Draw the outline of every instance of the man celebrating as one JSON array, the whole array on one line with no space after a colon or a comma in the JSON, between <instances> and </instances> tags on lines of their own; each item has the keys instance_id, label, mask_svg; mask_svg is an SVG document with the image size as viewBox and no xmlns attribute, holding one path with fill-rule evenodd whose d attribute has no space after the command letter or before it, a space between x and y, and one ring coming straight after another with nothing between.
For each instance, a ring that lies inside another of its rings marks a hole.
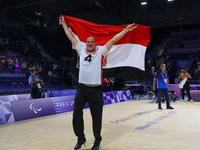
<instances>
[{"instance_id":1,"label":"man celebrating","mask_svg":"<svg viewBox=\"0 0 200 150\"><path fill-rule=\"evenodd\" d=\"M93 132L95 139L94 146L93 144L92 150L98 150L102 139L101 134L102 121L103 99L103 94L101 85L102 69L103 58L106 54L111 48L114 44L116 42L122 38L127 32L131 31L137 27L133 24L128 25L128 26L110 40L102 47L98 47L95 38L91 36L88 37L86 41L86 49L82 44L82 43L75 38L65 22L64 17L60 17L60 24L63 26L65 33L75 48L80 58L79 80L79 84L77 90L74 102L73 123L74 132L78 139L77 143L74 148L75 150L80 149L82 145L86 143L86 139L84 133L83 113L83 109L87 101L89 104L93 122Z\"/></svg>"},{"instance_id":2,"label":"man celebrating","mask_svg":"<svg viewBox=\"0 0 200 150\"><path fill-rule=\"evenodd\" d=\"M187 73L186 69L183 69L183 71L180 75L178 79L184 81L182 80L186 79L185 84L184 84L182 89L181 87L182 97L182 102L184 102L184 94L185 90L186 90L188 97L188 101L194 102L193 101L190 94L190 90L189 83L188 79L192 79L192 78L189 73Z\"/></svg>"},{"instance_id":3,"label":"man celebrating","mask_svg":"<svg viewBox=\"0 0 200 150\"><path fill-rule=\"evenodd\" d=\"M158 109L162 109L161 104L161 98L163 94L164 93L166 100L167 109L175 109L170 106L169 97L168 90L169 78L168 73L167 73L165 64L163 64L165 63L161 64L160 69L155 75L154 77L153 86L153 88L154 92L156 88L155 87L156 80L157 80L158 96Z\"/></svg>"}]
</instances>

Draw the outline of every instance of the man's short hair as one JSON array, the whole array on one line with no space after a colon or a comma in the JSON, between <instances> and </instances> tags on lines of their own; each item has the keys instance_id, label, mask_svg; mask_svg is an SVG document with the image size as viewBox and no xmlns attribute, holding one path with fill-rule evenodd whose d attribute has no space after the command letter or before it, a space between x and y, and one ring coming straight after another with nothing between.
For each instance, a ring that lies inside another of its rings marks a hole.
<instances>
[{"instance_id":1,"label":"man's short hair","mask_svg":"<svg viewBox=\"0 0 200 150\"><path fill-rule=\"evenodd\" d=\"M165 63L162 63L160 66L161 69L162 66L166 66Z\"/></svg>"},{"instance_id":2,"label":"man's short hair","mask_svg":"<svg viewBox=\"0 0 200 150\"><path fill-rule=\"evenodd\" d=\"M93 38L95 41L96 43L96 38L92 36L88 36L90 37L87 37L87 40L89 38Z\"/></svg>"}]
</instances>

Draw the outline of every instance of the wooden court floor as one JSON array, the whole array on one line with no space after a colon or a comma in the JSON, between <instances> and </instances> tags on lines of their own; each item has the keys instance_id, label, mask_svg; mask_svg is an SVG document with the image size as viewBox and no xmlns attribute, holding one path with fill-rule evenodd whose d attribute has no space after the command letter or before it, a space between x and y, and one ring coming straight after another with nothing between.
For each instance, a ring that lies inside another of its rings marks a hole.
<instances>
[{"instance_id":1,"label":"wooden court floor","mask_svg":"<svg viewBox=\"0 0 200 150\"><path fill-rule=\"evenodd\" d=\"M200 103L196 102L192 103L186 102L182 103L180 102L170 103L176 109L172 110L166 110L163 103L163 110L158 110L156 104L150 104L143 100L132 101L115 104L104 106L103 122L102 135L103 139L100 150L200 150ZM76 142L76 138L73 132L71 120L72 120L72 112L65 113L33 119L2 125L0 125L0 150L72 150ZM82 149L87 150L91 149L94 140L92 132L91 118L89 109L84 110L85 126L85 132L87 140L86 147L82 147Z\"/></svg>"}]
</instances>

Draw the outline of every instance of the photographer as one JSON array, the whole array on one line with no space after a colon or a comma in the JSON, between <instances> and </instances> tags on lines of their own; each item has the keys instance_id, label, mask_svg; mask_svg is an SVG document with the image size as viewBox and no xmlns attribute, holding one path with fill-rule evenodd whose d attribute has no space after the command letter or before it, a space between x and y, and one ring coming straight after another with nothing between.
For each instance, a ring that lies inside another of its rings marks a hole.
<instances>
[{"instance_id":1,"label":"photographer","mask_svg":"<svg viewBox=\"0 0 200 150\"><path fill-rule=\"evenodd\" d=\"M31 95L32 99L41 98L45 98L45 96L43 90L44 85L43 81L39 78L39 71L37 67L36 69L35 67L34 72L29 78L29 85L31 85Z\"/></svg>"}]
</instances>

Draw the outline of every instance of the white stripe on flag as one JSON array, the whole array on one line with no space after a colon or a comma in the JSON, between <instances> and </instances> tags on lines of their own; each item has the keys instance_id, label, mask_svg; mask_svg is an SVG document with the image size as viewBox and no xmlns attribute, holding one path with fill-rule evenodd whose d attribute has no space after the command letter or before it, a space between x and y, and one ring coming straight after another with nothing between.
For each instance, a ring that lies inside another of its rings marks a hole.
<instances>
[{"instance_id":1,"label":"white stripe on flag","mask_svg":"<svg viewBox=\"0 0 200 150\"><path fill-rule=\"evenodd\" d=\"M118 67L134 67L139 69L145 71L145 62L144 58L145 58L146 47L138 44L121 44L117 45L113 45L111 49L107 54L107 64L102 68L107 69ZM78 36L72 32L72 33L77 40L80 41ZM84 46L86 49L86 43L81 41L81 42ZM100 46L99 46L97 47L102 47Z\"/></svg>"},{"instance_id":2,"label":"white stripe on flag","mask_svg":"<svg viewBox=\"0 0 200 150\"><path fill-rule=\"evenodd\" d=\"M144 62L145 62L144 58L145 58L146 47L143 46L138 44L122 44L118 45L113 45L113 46L109 52L108 51L107 58L107 63L104 67L104 69L112 68L117 67L126 67L124 66L134 67L142 70L145 71L145 66Z\"/></svg>"}]
</instances>

